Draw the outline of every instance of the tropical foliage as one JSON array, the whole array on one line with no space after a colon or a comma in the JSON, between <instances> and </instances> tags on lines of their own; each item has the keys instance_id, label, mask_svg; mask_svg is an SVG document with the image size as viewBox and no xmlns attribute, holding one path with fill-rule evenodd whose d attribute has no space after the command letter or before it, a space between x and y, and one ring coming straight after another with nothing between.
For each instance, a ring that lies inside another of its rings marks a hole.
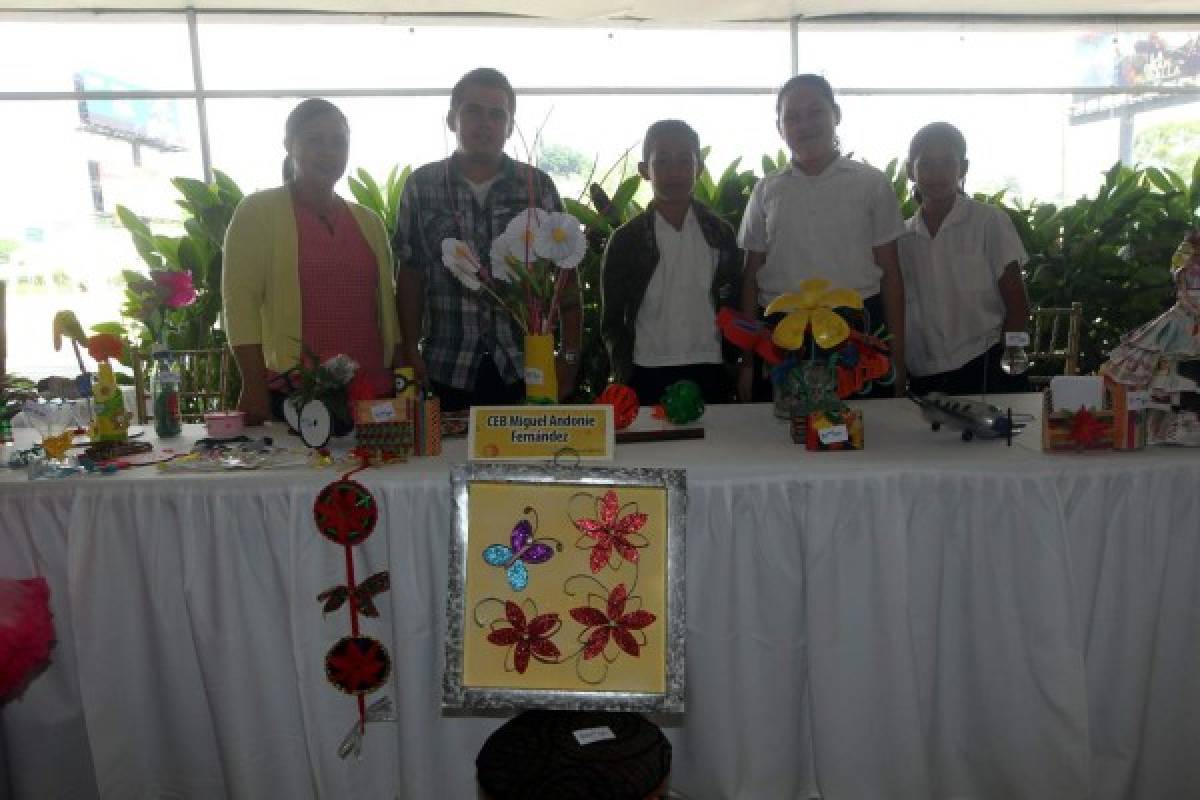
<instances>
[{"instance_id":1,"label":"tropical foliage","mask_svg":"<svg viewBox=\"0 0 1200 800\"><path fill-rule=\"evenodd\" d=\"M1167 308L1173 302L1168 261L1189 227L1200 223L1200 162L1197 158L1188 174L1157 167L1134 168L1118 164L1109 169L1095 194L1064 205L1010 202L1003 192L975 197L1007 211L1030 256L1025 274L1032 306L1063 306L1079 300L1086 310L1080 369L1094 371L1123 334ZM220 310L221 245L229 219L242 194L231 180L220 172L212 185L179 177L172 182L184 197L178 202L188 213L183 237L158 236L126 208L117 211L149 268L191 271L199 299L194 305L178 310L172 347L222 347L225 338L215 326ZM603 390L610 368L600 338L600 261L611 232L644 209L635 199L643 187L641 177L616 175L611 194L600 187L610 184L611 173L590 184L587 201L567 198L565 209L584 224L588 249L577 270L584 296L584 330L579 399L588 398ZM760 176L737 160L718 172L706 169L697 181L696 197L737 229L750 194ZM361 168L348 178L356 200L378 212L392 230L410 168L393 168L381 185ZM885 168L906 218L916 207L898 160ZM787 165L786 153L762 156L761 169L765 175Z\"/></svg>"}]
</instances>

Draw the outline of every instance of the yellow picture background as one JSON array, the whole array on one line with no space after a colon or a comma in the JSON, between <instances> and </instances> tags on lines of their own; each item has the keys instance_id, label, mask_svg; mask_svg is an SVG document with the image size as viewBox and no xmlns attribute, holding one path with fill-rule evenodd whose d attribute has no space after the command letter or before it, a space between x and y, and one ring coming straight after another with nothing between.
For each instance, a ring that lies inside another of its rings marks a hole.
<instances>
[{"instance_id":1,"label":"yellow picture background","mask_svg":"<svg viewBox=\"0 0 1200 800\"><path fill-rule=\"evenodd\" d=\"M661 488L557 484L551 486L478 481L469 484L463 683L465 687L663 693L665 689L667 491ZM585 661L582 656L584 626L569 615L570 608L588 605L605 611L608 595L621 582L632 593L624 612L645 608L656 616L655 621L640 631L646 639L636 658L619 649L612 639L604 652L615 660L608 662L603 654ZM597 502L610 487L617 492L621 517L635 510L649 515L641 532L649 544L640 550L636 568L614 551L611 563L593 576L589 564L593 539L587 538L586 547L575 546L581 535L570 518L598 518ZM557 612L562 626L552 639L560 651L562 663L544 663L531 657L524 675L515 671L510 648L488 642L489 623L497 619L497 627L509 627L502 602L508 599L521 606L529 623L535 614ZM563 548L544 564L528 564L529 584L523 592L511 589L504 568L485 563L482 552L491 544L510 545L511 530L525 515L526 506L537 510L535 538L555 548L557 539ZM591 680L603 675L601 683L588 683L577 672ZM564 585L569 580L574 596L568 595Z\"/></svg>"}]
</instances>

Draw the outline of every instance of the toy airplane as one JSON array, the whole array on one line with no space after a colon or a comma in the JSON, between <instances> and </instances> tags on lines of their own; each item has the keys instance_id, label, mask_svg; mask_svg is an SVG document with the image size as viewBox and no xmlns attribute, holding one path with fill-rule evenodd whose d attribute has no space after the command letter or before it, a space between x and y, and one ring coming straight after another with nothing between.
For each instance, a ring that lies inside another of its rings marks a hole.
<instances>
[{"instance_id":1,"label":"toy airplane","mask_svg":"<svg viewBox=\"0 0 1200 800\"><path fill-rule=\"evenodd\" d=\"M920 407L922 415L930 424L933 431L938 431L943 425L961 432L962 441L970 441L975 438L988 439L1004 438L1011 447L1013 435L1022 432L1024 425L1023 421L1014 422L1011 410L1002 411L997 407L983 401L945 395L936 391L923 396L910 395L910 399Z\"/></svg>"}]
</instances>

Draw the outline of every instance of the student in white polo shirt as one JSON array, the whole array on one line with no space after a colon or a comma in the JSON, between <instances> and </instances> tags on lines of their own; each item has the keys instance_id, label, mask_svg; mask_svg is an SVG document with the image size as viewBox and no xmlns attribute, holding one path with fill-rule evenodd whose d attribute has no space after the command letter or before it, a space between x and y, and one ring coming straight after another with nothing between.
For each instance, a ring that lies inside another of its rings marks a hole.
<instances>
[{"instance_id":1,"label":"student in white polo shirt","mask_svg":"<svg viewBox=\"0 0 1200 800\"><path fill-rule=\"evenodd\" d=\"M881 171L841 156L836 130L842 115L830 85L821 75L795 75L782 86L777 97L777 127L792 153L791 165L762 179L753 190L742 221L738 242L745 251L741 311L754 316L777 296L797 290L803 279L826 278L836 287L852 288L862 294L872 334L886 324L897 378L893 387L876 387L880 394L902 394L905 383L904 288L898 262L896 241L904 229L894 191ZM740 398L763 400L769 391L747 357L737 379Z\"/></svg>"},{"instance_id":2,"label":"student in white polo shirt","mask_svg":"<svg viewBox=\"0 0 1200 800\"><path fill-rule=\"evenodd\" d=\"M725 403L732 399L732 371L739 349L723 341L716 324L717 311L724 306L737 307L740 289L740 255L731 226L691 196L703 166L698 135L685 121L669 119L654 122L645 133L639 174L652 184L654 198L645 210L615 231L606 248L602 264L603 311L601 333L610 357L614 379L635 389L641 405L655 405L669 385L685 378L697 382L706 403Z\"/></svg>"},{"instance_id":3,"label":"student in white polo shirt","mask_svg":"<svg viewBox=\"0 0 1200 800\"><path fill-rule=\"evenodd\" d=\"M1025 375L1007 375L1000 366L1006 332L1026 332L1029 310L1021 268L1028 258L1011 220L1001 209L975 201L966 195L961 186L968 167L966 140L956 126L937 121L920 129L912 139L906 168L921 206L907 223L908 232L900 241L900 256L906 290L906 345L911 389L915 395L936 391L953 395L1029 391Z\"/></svg>"}]
</instances>

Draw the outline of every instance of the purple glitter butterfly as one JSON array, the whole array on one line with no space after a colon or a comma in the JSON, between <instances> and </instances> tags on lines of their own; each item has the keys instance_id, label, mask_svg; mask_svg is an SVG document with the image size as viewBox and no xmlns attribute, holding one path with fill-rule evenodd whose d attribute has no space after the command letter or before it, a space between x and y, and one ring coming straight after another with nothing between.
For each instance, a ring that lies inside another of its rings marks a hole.
<instances>
[{"instance_id":1,"label":"purple glitter butterfly","mask_svg":"<svg viewBox=\"0 0 1200 800\"><path fill-rule=\"evenodd\" d=\"M548 561L554 554L554 548L534 538L533 526L529 520L521 519L513 528L511 534L511 547L503 544L492 544L483 551L483 558L487 564L505 568L508 582L513 590L522 591L528 586L529 578L526 563L539 564Z\"/></svg>"}]
</instances>

